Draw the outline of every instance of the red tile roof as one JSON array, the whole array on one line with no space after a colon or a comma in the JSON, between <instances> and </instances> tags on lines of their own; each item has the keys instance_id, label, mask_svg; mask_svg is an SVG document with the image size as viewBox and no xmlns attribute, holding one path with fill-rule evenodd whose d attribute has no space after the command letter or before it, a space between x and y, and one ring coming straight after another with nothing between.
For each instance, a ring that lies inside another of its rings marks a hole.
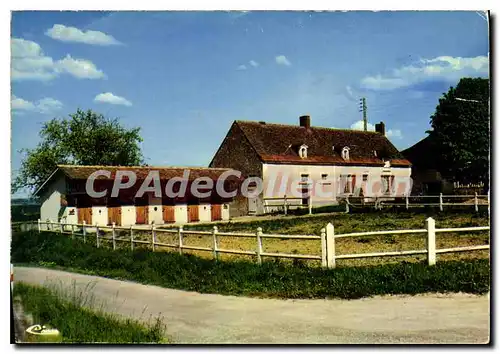
<instances>
[{"instance_id":1,"label":"red tile roof","mask_svg":"<svg viewBox=\"0 0 500 354\"><path fill-rule=\"evenodd\" d=\"M376 132L372 132L316 127L307 128L295 125L271 124L269 123L244 121L235 122L243 132L263 162L273 163L308 164L362 165L373 166L384 166L384 160L390 160L392 166L401 166L408 167L412 164L405 159L386 137ZM298 147L303 144L308 145L307 158L301 158L298 154ZM341 156L342 149L349 146L349 160L344 160Z\"/></svg>"},{"instance_id":2,"label":"red tile roof","mask_svg":"<svg viewBox=\"0 0 500 354\"><path fill-rule=\"evenodd\" d=\"M187 167L170 167L140 166L91 166L69 165L58 165L58 169L62 171L69 179L86 179L93 173L99 170L103 170L111 172L110 179L114 179L117 171L122 170L130 171L134 172L139 180L146 178L150 171L159 171L160 179L167 180L176 177L182 177L185 170L189 170L189 180L193 180L199 177L208 177L215 180L225 172L229 171L232 169L222 168L209 168ZM98 178L108 179L105 175Z\"/></svg>"}]
</instances>

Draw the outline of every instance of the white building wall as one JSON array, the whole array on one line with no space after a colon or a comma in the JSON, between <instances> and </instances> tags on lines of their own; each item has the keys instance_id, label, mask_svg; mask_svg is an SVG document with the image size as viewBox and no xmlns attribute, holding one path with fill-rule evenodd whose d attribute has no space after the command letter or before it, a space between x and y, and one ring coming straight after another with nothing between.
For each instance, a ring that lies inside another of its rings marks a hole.
<instances>
[{"instance_id":1,"label":"white building wall","mask_svg":"<svg viewBox=\"0 0 500 354\"><path fill-rule=\"evenodd\" d=\"M122 221L122 226L128 226L135 225L136 223L136 210L134 205L129 205L127 206L122 206L122 217L121 215Z\"/></svg>"},{"instance_id":2,"label":"white building wall","mask_svg":"<svg viewBox=\"0 0 500 354\"><path fill-rule=\"evenodd\" d=\"M310 187L312 190L312 204L316 206L320 205L333 204L337 202L337 196L344 196L342 185L340 182L340 175L356 175L355 188L363 188L365 197L383 196L383 193L380 182L383 175L388 175L395 176L394 182L396 185L396 196L401 196L406 193L410 178L412 168L390 167L338 166L304 165L263 164L263 190L262 197L267 198L273 197L278 198L288 197L301 198L300 180L302 175L309 175ZM266 201L267 205L283 205L283 200L277 201ZM301 204L301 199L287 201L289 205L297 204ZM362 175L368 175L368 182L363 182ZM321 179L323 174L327 175L326 180ZM258 213L264 212L260 209ZM362 185L365 183L366 187Z\"/></svg>"},{"instance_id":3,"label":"white building wall","mask_svg":"<svg viewBox=\"0 0 500 354\"><path fill-rule=\"evenodd\" d=\"M229 204L224 204L220 207L222 208L221 213L222 220L229 220L230 218L230 209Z\"/></svg>"},{"instance_id":4,"label":"white building wall","mask_svg":"<svg viewBox=\"0 0 500 354\"><path fill-rule=\"evenodd\" d=\"M199 207L199 221L202 222L207 222L211 221L211 204L200 204Z\"/></svg>"},{"instance_id":5,"label":"white building wall","mask_svg":"<svg viewBox=\"0 0 500 354\"><path fill-rule=\"evenodd\" d=\"M151 224L154 222L156 225L159 224L163 224L163 216L162 205L149 205L148 208L149 218L148 223Z\"/></svg>"},{"instance_id":6,"label":"white building wall","mask_svg":"<svg viewBox=\"0 0 500 354\"><path fill-rule=\"evenodd\" d=\"M66 194L66 182L64 176L61 176L53 182L51 185L47 186L47 190L43 193L41 197L40 218L43 222L49 220L55 222L59 222L64 215L64 211L65 207L61 206L61 195Z\"/></svg>"},{"instance_id":7,"label":"white building wall","mask_svg":"<svg viewBox=\"0 0 500 354\"><path fill-rule=\"evenodd\" d=\"M187 205L183 204L181 205L175 205L175 222L178 223L183 224L188 222Z\"/></svg>"},{"instance_id":8,"label":"white building wall","mask_svg":"<svg viewBox=\"0 0 500 354\"><path fill-rule=\"evenodd\" d=\"M92 209L92 224L94 225L98 224L99 225L107 225L108 223L108 211L106 206L93 206Z\"/></svg>"}]
</instances>

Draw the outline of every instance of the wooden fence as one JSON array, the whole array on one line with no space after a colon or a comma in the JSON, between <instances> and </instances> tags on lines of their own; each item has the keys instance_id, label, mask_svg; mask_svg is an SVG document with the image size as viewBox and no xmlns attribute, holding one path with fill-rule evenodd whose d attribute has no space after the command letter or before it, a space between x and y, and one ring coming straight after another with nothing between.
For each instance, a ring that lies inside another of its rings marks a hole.
<instances>
[{"instance_id":1,"label":"wooden fence","mask_svg":"<svg viewBox=\"0 0 500 354\"><path fill-rule=\"evenodd\" d=\"M419 196L409 196L395 197L387 196L373 197L341 196L337 196L337 203L333 204L329 204L313 205L311 197L306 205L294 203L292 202L298 200L302 201L302 198L284 196L282 197L269 197L263 198L264 208L264 213L269 213L270 210L283 212L286 216L291 209L308 209L308 214L314 214L315 210L327 207L339 206L340 203L344 203L347 214L351 209L371 207L378 209L382 209L386 207L402 207L407 210L411 208L429 207L438 207L442 212L446 206L458 206L468 208L474 208L475 212L478 212L480 206L489 206L489 195L479 195L476 193L472 195L441 195L431 196L427 195ZM466 202L459 202L461 200Z\"/></svg>"},{"instance_id":2,"label":"wooden fence","mask_svg":"<svg viewBox=\"0 0 500 354\"><path fill-rule=\"evenodd\" d=\"M182 226L175 229L157 229L153 223L148 231L142 228L124 227L113 225L109 226L57 223L48 221L44 222L40 220L32 225L39 232L49 231L70 234L73 238L77 236L82 237L85 243L90 233L95 233L96 246L100 248L102 240L112 241L112 247L116 250L118 242L129 243L132 251L135 244L145 244L151 246L151 250L155 251L157 247L164 247L177 250L181 255L184 250L193 250L210 252L217 261L221 253L236 254L255 256L260 265L263 257L287 258L311 260L319 260L324 268L335 268L337 260L376 257L391 257L427 254L427 263L431 266L436 264L436 254L485 250L489 250L490 244L440 249L436 249L436 234L447 232L466 232L489 231L490 226L451 228L445 228L437 229L433 218L429 217L425 222L425 228L419 229L360 232L341 234L335 234L333 225L329 223L322 229L320 235L301 235L267 234L260 227L253 233L222 232L215 226L209 231L184 230ZM336 239L350 237L361 237L381 235L401 235L404 234L426 234L426 249L370 253L338 254L335 248ZM303 240L316 240L321 243L321 253L317 255L279 253L265 251L262 240L268 238ZM255 239L255 248L251 250L224 249L219 247L219 238L224 236L250 238ZM211 238L211 247L203 247L183 244L184 235L195 235ZM175 235L177 243L162 243L157 241L158 232ZM150 236L148 240L134 238L134 232L147 232ZM127 230L129 237L117 237L117 230ZM102 230L111 230L111 236L106 236Z\"/></svg>"}]
</instances>

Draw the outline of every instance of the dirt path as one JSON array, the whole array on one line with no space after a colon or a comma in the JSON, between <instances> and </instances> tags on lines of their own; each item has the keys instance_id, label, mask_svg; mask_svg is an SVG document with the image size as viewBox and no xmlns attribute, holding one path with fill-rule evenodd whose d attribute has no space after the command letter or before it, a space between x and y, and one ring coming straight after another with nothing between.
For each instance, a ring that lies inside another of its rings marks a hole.
<instances>
[{"instance_id":1,"label":"dirt path","mask_svg":"<svg viewBox=\"0 0 500 354\"><path fill-rule=\"evenodd\" d=\"M377 343L486 343L489 339L489 296L476 296L463 294L445 295L389 296L352 300L284 300L251 298L195 293L97 277L39 268L15 267L15 280L35 284L57 283L67 287L74 281L77 287L83 287L90 282L95 282L94 297L104 305L105 310L146 320L151 316L162 315L167 326L167 334L174 343Z\"/></svg>"}]
</instances>

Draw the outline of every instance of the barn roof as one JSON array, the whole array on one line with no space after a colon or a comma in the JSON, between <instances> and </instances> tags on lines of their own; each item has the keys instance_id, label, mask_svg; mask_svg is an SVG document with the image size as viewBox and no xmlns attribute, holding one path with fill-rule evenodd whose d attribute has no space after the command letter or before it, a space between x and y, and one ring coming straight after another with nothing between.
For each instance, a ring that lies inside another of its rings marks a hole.
<instances>
[{"instance_id":1,"label":"barn roof","mask_svg":"<svg viewBox=\"0 0 500 354\"><path fill-rule=\"evenodd\" d=\"M114 180L117 171L121 170L131 171L135 173L138 180L144 180L151 171L158 171L161 180L168 180L175 177L182 178L185 170L189 170L189 180L193 180L200 177L208 177L213 180L217 180L223 173L232 170L228 168L215 168L193 167L176 167L154 166L93 166L71 165L57 165L56 169L39 188L35 191L34 195L38 195L53 180L61 174L65 175L68 179L75 180L85 180L95 172L101 170L109 171L111 173L109 178L100 174L96 179L109 180ZM228 180L240 180L233 175L228 177Z\"/></svg>"},{"instance_id":2,"label":"barn roof","mask_svg":"<svg viewBox=\"0 0 500 354\"><path fill-rule=\"evenodd\" d=\"M377 132L315 127L308 128L298 125L289 125L247 121L235 121L236 125L240 128L263 162L275 163L308 164L362 165L375 166L383 166L385 160L390 160L392 166L401 166L408 167L412 164L403 156L385 136ZM299 155L297 147L304 144L308 146L307 157L302 159ZM349 147L349 160L344 160L341 156L341 152L344 147Z\"/></svg>"}]
</instances>

